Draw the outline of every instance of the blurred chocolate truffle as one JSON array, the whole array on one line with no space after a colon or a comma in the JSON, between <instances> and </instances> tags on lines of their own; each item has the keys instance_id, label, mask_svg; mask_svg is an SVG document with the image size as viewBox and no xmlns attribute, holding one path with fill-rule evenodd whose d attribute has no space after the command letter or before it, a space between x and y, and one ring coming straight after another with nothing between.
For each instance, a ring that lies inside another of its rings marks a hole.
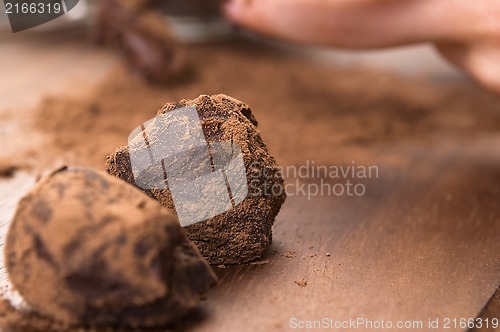
<instances>
[{"instance_id":1,"label":"blurred chocolate truffle","mask_svg":"<svg viewBox=\"0 0 500 332\"><path fill-rule=\"evenodd\" d=\"M7 269L12 283L33 310L44 316L71 326L98 326L143 327L163 326L179 320L198 305L202 294L217 281L210 267L192 244L186 239L175 215L134 187L105 173L81 168L64 168L41 180L20 202L7 237L6 248Z\"/></svg>"},{"instance_id":2,"label":"blurred chocolate truffle","mask_svg":"<svg viewBox=\"0 0 500 332\"><path fill-rule=\"evenodd\" d=\"M183 79L188 74L187 57L183 48L173 35L165 18L158 12L151 9L150 5L162 1L146 0L100 0L97 18L94 28L95 39L100 43L118 47L123 53L130 68L151 81L162 83L171 83Z\"/></svg>"},{"instance_id":3,"label":"blurred chocolate truffle","mask_svg":"<svg viewBox=\"0 0 500 332\"><path fill-rule=\"evenodd\" d=\"M175 115L175 111L185 108L194 109L201 124L202 134L209 148L211 163L215 164L216 157L214 147L226 144L236 147L241 151L243 167L243 176L248 190L243 197L231 197L234 206L224 212L200 222L186 226L187 235L198 247L210 264L236 264L245 263L260 258L271 243L273 222L286 198L283 181L279 167L264 143L257 128L257 122L248 105L227 95L210 95L203 95L193 100L184 100L178 103L170 103L161 108L155 120L147 124L141 132L137 133L136 140L140 140L147 136L150 143L155 142L168 150L177 145L188 147L193 141L193 131L187 131L180 136L171 139L163 137L160 133L168 127L176 127L175 122L185 122L187 118ZM109 173L126 181L137 185L167 208L174 210L180 215L170 188L172 179L165 174L165 185L161 187L149 187L137 183L143 181L134 174L131 156L147 154L148 144L134 144L127 147L120 147L107 159L106 168ZM167 121L157 119L172 114ZM226 171L226 180L229 190L231 185ZM192 191L198 191L197 187L193 185ZM218 165L212 165L216 172ZM152 165L153 169L162 165ZM195 208L197 201L192 201Z\"/></svg>"}]
</instances>

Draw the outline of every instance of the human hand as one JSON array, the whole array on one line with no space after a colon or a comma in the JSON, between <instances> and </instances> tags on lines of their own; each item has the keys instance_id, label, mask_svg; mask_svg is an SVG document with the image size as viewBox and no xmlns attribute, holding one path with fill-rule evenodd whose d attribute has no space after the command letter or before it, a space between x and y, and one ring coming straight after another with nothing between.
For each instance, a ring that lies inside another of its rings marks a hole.
<instances>
[{"instance_id":1,"label":"human hand","mask_svg":"<svg viewBox=\"0 0 500 332\"><path fill-rule=\"evenodd\" d=\"M297 43L332 46L353 49L369 49L428 42L433 43L442 55L486 87L500 94L500 2L488 0L404 0L229 0L224 7L225 15L234 23L265 35Z\"/></svg>"}]
</instances>

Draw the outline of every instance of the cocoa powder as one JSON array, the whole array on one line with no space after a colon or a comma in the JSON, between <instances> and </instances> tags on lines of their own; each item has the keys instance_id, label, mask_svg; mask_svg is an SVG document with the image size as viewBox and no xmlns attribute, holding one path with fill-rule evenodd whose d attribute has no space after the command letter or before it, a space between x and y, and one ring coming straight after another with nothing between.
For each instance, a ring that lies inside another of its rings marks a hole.
<instances>
[{"instance_id":1,"label":"cocoa powder","mask_svg":"<svg viewBox=\"0 0 500 332\"><path fill-rule=\"evenodd\" d=\"M118 146L126 146L128 135L137 125L153 117L165 102L195 97L203 93L210 94L225 93L251 104L253 112L259 120L260 133L280 165L302 165L305 160L314 160L318 163L340 163L345 158L361 160L372 150L392 146L404 140L423 144L435 144L445 137L457 139L500 132L500 105L498 97L469 82L447 81L420 79L410 80L391 74L352 67L342 68L321 63L253 42L236 42L189 47L189 57L195 73L194 80L169 87L150 85L123 69L117 69L84 97L77 99L60 96L48 97L34 112L36 126L50 138L50 144L39 147L42 152L31 167L36 169L49 165L56 157L68 162L104 169L104 160ZM35 316L26 316L4 303L0 303L0 320L5 320L25 331L32 322L40 327L37 331L47 331L45 323Z\"/></svg>"}]
</instances>

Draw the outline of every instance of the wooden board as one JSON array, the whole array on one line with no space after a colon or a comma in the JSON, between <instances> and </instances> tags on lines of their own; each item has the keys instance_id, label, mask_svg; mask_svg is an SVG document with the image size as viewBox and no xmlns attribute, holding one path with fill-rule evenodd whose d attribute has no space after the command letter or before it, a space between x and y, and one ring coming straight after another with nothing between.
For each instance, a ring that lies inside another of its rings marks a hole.
<instances>
[{"instance_id":1,"label":"wooden board","mask_svg":"<svg viewBox=\"0 0 500 332\"><path fill-rule=\"evenodd\" d=\"M491 299L486 305L482 312L478 317L482 322L495 322L498 320L498 316L500 312L500 287ZM470 332L479 331L484 331L489 329L492 330L493 326L480 326L476 327L470 328Z\"/></svg>"},{"instance_id":2,"label":"wooden board","mask_svg":"<svg viewBox=\"0 0 500 332\"><path fill-rule=\"evenodd\" d=\"M324 318L343 320L362 318L374 321L421 321L426 332L428 319L473 318L479 315L500 284L500 135L484 134L464 141L447 141L444 136L438 146L405 142L368 149L364 155L363 165L375 165L379 171L379 177L359 181L366 186L366 194L361 197L314 196L310 199L302 195L289 195L274 227L274 242L266 257L260 262L244 266L228 266L216 268L221 284L208 295L202 307L203 317L187 329L194 331L275 331L290 330L293 320L318 320ZM84 73L100 63L102 73L114 62L106 52L94 52L67 37L55 50L38 53L43 43L9 40L0 46L2 60L16 61L19 56L27 57L26 52L38 55L25 70L10 69L11 80L0 80L0 89L4 94L1 112L12 114L13 107L26 107L24 98L14 96L20 90L34 104L47 90L47 86L61 93L71 92L71 85L64 85L77 77L79 82L96 82L94 73ZM36 174L20 172L12 179L0 181L2 215L0 229L5 232L16 201L30 186ZM68 60L83 52L87 55L81 61L76 73L57 76L43 75L48 82L28 84L34 72L42 74L54 65L54 57ZM359 151L343 151L340 157L323 159L325 165L350 166L350 160L359 159ZM337 180L329 178L309 178L290 183L314 186L323 183L333 186ZM262 130L273 145L272 131L281 132L286 129L272 123L263 123ZM23 119L10 116L1 124L15 127ZM315 146L311 145L297 154L313 155ZM12 142L13 146L27 146L27 142ZM3 134L7 139L12 137L7 129ZM449 330L462 331L467 329L458 327ZM500 316L499 311L488 314Z\"/></svg>"},{"instance_id":3,"label":"wooden board","mask_svg":"<svg viewBox=\"0 0 500 332\"><path fill-rule=\"evenodd\" d=\"M345 320L352 318L421 321L426 325L429 319L474 318L500 282L498 254L500 250L499 238L500 190L490 185L499 181L500 154L490 158L481 157L484 153L475 147L465 152L459 147L446 153L414 150L409 147L400 147L405 150L412 166L411 170L398 168L379 160L382 178L365 183L370 194L362 199L317 197L310 200L290 196L275 228L275 243L265 265L227 268L218 271L222 276L222 283L209 298L209 306L214 314L196 330L204 331L219 325L230 331L244 326L251 330L287 330L291 319L318 320L324 317ZM299 287L294 281L307 280L307 286ZM295 253L291 259L286 256L287 251Z\"/></svg>"}]
</instances>

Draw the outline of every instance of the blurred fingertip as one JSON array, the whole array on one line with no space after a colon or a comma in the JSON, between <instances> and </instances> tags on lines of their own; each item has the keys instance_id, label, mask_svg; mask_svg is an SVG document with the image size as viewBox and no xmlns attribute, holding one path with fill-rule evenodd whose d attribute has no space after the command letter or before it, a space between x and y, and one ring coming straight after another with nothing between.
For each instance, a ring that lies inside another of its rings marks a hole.
<instances>
[{"instance_id":1,"label":"blurred fingertip","mask_svg":"<svg viewBox=\"0 0 500 332\"><path fill-rule=\"evenodd\" d=\"M223 11L227 18L228 18L233 21L237 21L239 16L241 15L243 11L243 7L245 6L245 1L237 0L226 0L223 4Z\"/></svg>"}]
</instances>

